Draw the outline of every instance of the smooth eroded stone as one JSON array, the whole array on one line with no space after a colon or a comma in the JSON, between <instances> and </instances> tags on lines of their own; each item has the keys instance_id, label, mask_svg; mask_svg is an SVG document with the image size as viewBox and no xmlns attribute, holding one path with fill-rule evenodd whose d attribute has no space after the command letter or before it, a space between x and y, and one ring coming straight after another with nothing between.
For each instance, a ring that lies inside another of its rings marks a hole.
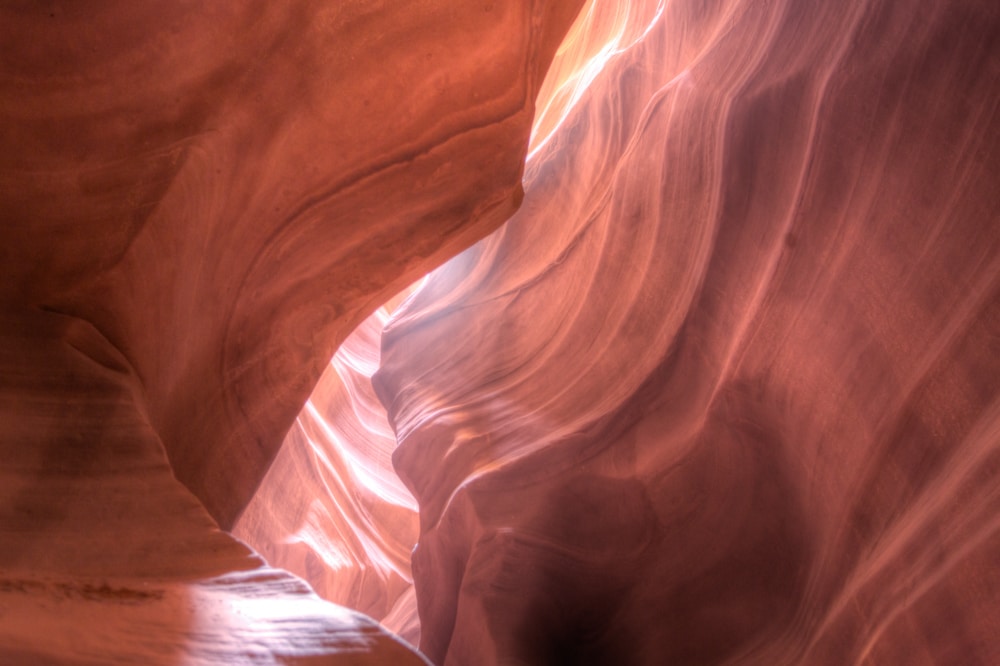
<instances>
[{"instance_id":1,"label":"smooth eroded stone","mask_svg":"<svg viewBox=\"0 0 1000 666\"><path fill-rule=\"evenodd\" d=\"M524 205L502 229L436 271L384 330L381 368L372 379L400 438L394 463L420 504L421 534L413 563L424 653L439 664L996 664L1000 658L1000 356L1000 7L994 2L680 2L593 3L580 16L591 27L574 30L553 67L561 73L526 169Z\"/></svg>"}]
</instances>

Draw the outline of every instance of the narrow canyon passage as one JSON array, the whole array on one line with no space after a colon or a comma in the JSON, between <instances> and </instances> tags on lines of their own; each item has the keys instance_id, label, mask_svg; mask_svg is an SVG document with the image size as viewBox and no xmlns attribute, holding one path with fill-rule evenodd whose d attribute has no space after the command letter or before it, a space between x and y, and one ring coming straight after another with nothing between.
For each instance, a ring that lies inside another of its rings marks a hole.
<instances>
[{"instance_id":1,"label":"narrow canyon passage","mask_svg":"<svg viewBox=\"0 0 1000 666\"><path fill-rule=\"evenodd\" d=\"M370 380L378 366L381 334L391 312L382 306L342 343L286 438L273 464L232 531L274 565L304 578L323 599L364 612L415 646L419 641L419 625L409 557L418 537L417 503L392 469L391 457L397 443L385 410L375 395Z\"/></svg>"},{"instance_id":2,"label":"narrow canyon passage","mask_svg":"<svg viewBox=\"0 0 1000 666\"><path fill-rule=\"evenodd\" d=\"M837 16L786 6L734 4L696 15L688 5L651 3L587 5L561 48L540 98L520 209L502 228L435 272L383 330L382 357L373 381L400 441L393 462L420 503L420 539L412 562L424 651L436 664L664 663L991 663L997 659L996 548L1000 520L995 461L1000 453L997 327L1000 252L996 160L997 55L992 35L969 14L860 5ZM948 103L959 72L971 78L961 104ZM960 617L961 631L927 630ZM993 67L971 73L966 63L985 58ZM734 43L737 35L765 35L764 39ZM917 157L937 154L951 167ZM956 49L956 31L970 38Z\"/></svg>"},{"instance_id":3,"label":"narrow canyon passage","mask_svg":"<svg viewBox=\"0 0 1000 666\"><path fill-rule=\"evenodd\" d=\"M280 663L485 665L618 664L1000 664L1000 22L1000 4L986 0L823 3L689 0L366 3L176 3L163 8L113 1L0 7L0 663Z\"/></svg>"}]
</instances>

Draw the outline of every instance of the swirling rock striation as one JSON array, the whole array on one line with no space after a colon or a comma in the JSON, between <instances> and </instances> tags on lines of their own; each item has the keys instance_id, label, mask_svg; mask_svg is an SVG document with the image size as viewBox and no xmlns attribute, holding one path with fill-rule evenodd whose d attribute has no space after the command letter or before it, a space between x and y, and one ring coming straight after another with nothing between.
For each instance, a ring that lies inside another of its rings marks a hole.
<instances>
[{"instance_id":1,"label":"swirling rock striation","mask_svg":"<svg viewBox=\"0 0 1000 666\"><path fill-rule=\"evenodd\" d=\"M233 533L263 555L269 563L305 578L319 595L335 603L362 611L413 644L420 639L409 557L418 537L417 504L393 471L391 457L397 442L369 380L378 367L381 331L390 314L384 306L371 315L340 347L282 445L281 450L245 511L234 526Z\"/></svg>"},{"instance_id":2,"label":"swirling rock striation","mask_svg":"<svg viewBox=\"0 0 1000 666\"><path fill-rule=\"evenodd\" d=\"M0 664L237 664L241 663L426 664L425 660L369 618L322 601L303 581L269 565L243 544L219 529L196 498L174 478L162 445L142 406L143 386L123 355L90 325L61 314L35 311L0 317L0 544Z\"/></svg>"},{"instance_id":3,"label":"swirling rock striation","mask_svg":"<svg viewBox=\"0 0 1000 666\"><path fill-rule=\"evenodd\" d=\"M556 106L536 134L522 207L502 229L436 271L383 331L382 365L373 380L400 441L394 463L420 504L421 533L413 564L424 652L437 664L677 663L808 664L992 664L1000 662L1000 201L1000 7L992 2L823 3L678 0L654 3L595 3L580 20L605 12L623 26L594 42L562 47L581 56L578 65L557 60Z\"/></svg>"},{"instance_id":4,"label":"swirling rock striation","mask_svg":"<svg viewBox=\"0 0 1000 666\"><path fill-rule=\"evenodd\" d=\"M210 6L187 0L164 7L109 0L99 3L38 5L15 3L0 10L0 240L0 303L44 306L91 322L131 361L144 385L151 418L178 476L227 529L242 511L338 344L377 307L411 282L504 222L520 200L520 179L535 97L548 63L581 2L509 3L423 2L407 4L249 1Z\"/></svg>"},{"instance_id":5,"label":"swirling rock striation","mask_svg":"<svg viewBox=\"0 0 1000 666\"><path fill-rule=\"evenodd\" d=\"M225 532L243 511L337 345L386 298L495 228L516 208L536 93L543 73L581 2L306 2L144 3L105 0L85 3L5 3L0 9L0 501L0 662L11 663L423 663L423 659L367 618L323 602L296 577L271 567Z\"/></svg>"}]
</instances>

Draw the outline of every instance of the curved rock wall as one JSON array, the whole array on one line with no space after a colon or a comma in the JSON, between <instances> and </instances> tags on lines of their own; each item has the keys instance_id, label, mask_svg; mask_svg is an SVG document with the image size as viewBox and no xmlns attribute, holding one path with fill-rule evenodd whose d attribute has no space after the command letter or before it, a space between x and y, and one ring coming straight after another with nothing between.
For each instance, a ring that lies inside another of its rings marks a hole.
<instances>
[{"instance_id":1,"label":"curved rock wall","mask_svg":"<svg viewBox=\"0 0 1000 666\"><path fill-rule=\"evenodd\" d=\"M121 351L142 379L152 420L178 476L226 528L244 508L337 345L386 299L499 225L516 208L534 100L547 65L582 2L470 2L424 0L412 4L246 1L211 5L186 0L165 6L108 0L93 3L7 4L0 12L0 266L0 302L44 307L91 322Z\"/></svg>"},{"instance_id":2,"label":"curved rock wall","mask_svg":"<svg viewBox=\"0 0 1000 666\"><path fill-rule=\"evenodd\" d=\"M282 448L254 496L232 531L262 554L270 564L300 575L325 599L363 612L415 645L420 639L409 557L418 537L417 504L393 471L391 457L397 442L369 380L378 367L381 332L390 314L384 306L367 319L339 348L283 443Z\"/></svg>"},{"instance_id":3,"label":"curved rock wall","mask_svg":"<svg viewBox=\"0 0 1000 666\"><path fill-rule=\"evenodd\" d=\"M502 229L437 271L384 330L382 364L373 381L400 439L394 464L420 503L421 536L413 560L424 652L437 664L680 663L825 664L994 664L1000 660L1000 289L1000 8L993 2L818 3L678 0L636 7L637 35L608 50L595 43L578 48L600 73L562 62L565 82L592 79L587 90L559 108L536 136L522 207Z\"/></svg>"},{"instance_id":4,"label":"curved rock wall","mask_svg":"<svg viewBox=\"0 0 1000 666\"><path fill-rule=\"evenodd\" d=\"M419 545L413 559L423 649L438 664L538 663L993 664L1000 662L1000 493L1000 196L1000 8L987 0L823 3L675 0L590 3L556 59L532 139L523 206L503 230L438 271L387 327L376 385L400 444L393 461L420 504ZM337 344L389 295L500 224L519 204L523 159L540 78L580 2L140 3L107 0L90 3L7 3L0 12L0 660L16 663L245 662L422 663L422 659L364 617L337 609L221 531L241 514ZM312 573L414 636L398 543L369 548L381 526L406 524L395 504L345 486L357 512L289 512L294 536L314 515L335 526L372 512L371 528L352 524L344 560L388 562L374 575L333 576L326 562ZM245 517L249 524L273 505L262 496ZM300 445L322 422L300 423Z\"/></svg>"},{"instance_id":5,"label":"curved rock wall","mask_svg":"<svg viewBox=\"0 0 1000 666\"><path fill-rule=\"evenodd\" d=\"M220 530L194 496L174 478L163 447L143 407L143 387L124 357L96 329L80 320L49 312L24 312L0 316L0 576L0 664L254 664L300 663L421 665L427 662L371 619L323 601L307 585L285 571L270 567L245 545Z\"/></svg>"},{"instance_id":6,"label":"curved rock wall","mask_svg":"<svg viewBox=\"0 0 1000 666\"><path fill-rule=\"evenodd\" d=\"M270 565L218 527L229 528L245 507L337 345L382 302L501 223L517 207L535 97L545 69L581 2L477 2L430 0L406 3L243 0L225 3L100 1L92 2L8 2L0 13L0 663L258 663L417 664L426 662L370 619L322 601L299 579Z\"/></svg>"}]
</instances>

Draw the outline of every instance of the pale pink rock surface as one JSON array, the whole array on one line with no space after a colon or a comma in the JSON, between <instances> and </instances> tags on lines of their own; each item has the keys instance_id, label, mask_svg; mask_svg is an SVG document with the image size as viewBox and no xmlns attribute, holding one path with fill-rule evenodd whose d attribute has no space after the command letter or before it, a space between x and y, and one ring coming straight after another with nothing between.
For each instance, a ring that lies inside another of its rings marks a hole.
<instances>
[{"instance_id":1,"label":"pale pink rock surface","mask_svg":"<svg viewBox=\"0 0 1000 666\"><path fill-rule=\"evenodd\" d=\"M500 231L439 269L383 332L382 364L373 381L401 441L394 462L420 504L421 536L413 562L424 652L437 664L1000 664L1000 60L1000 6L993 2L676 2L640 6L633 15L652 17L614 49L576 104L563 104L536 136L521 209Z\"/></svg>"},{"instance_id":2,"label":"pale pink rock surface","mask_svg":"<svg viewBox=\"0 0 1000 666\"><path fill-rule=\"evenodd\" d=\"M411 643L419 642L419 628L409 558L418 536L417 502L394 473L391 458L397 441L369 381L378 366L381 331L390 313L381 307L342 343L283 444L282 448L247 508L236 523L232 532L255 548L268 562L305 578L320 596L336 603L362 611Z\"/></svg>"},{"instance_id":3,"label":"pale pink rock surface","mask_svg":"<svg viewBox=\"0 0 1000 666\"><path fill-rule=\"evenodd\" d=\"M420 504L420 544L413 561L424 649L436 663L1000 664L1000 389L1000 63L1000 6L986 0L827 3L676 0L588 5L542 94L523 206L503 231L438 271L388 327L376 384L400 441L395 463ZM385 298L498 225L515 210L534 99L549 58L580 3L135 3L12 3L0 10L0 659L15 663L421 663L421 657L361 615L338 609L225 533L246 506L335 347ZM383 613L404 575L397 545L387 543L391 574L329 583ZM352 545L395 522L391 513L343 536ZM385 618L412 627L412 598L399 596ZM298 508L284 514L262 494L262 506L297 529ZM347 518L320 498L330 525Z\"/></svg>"}]
</instances>

